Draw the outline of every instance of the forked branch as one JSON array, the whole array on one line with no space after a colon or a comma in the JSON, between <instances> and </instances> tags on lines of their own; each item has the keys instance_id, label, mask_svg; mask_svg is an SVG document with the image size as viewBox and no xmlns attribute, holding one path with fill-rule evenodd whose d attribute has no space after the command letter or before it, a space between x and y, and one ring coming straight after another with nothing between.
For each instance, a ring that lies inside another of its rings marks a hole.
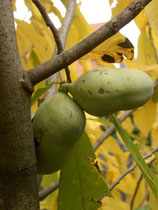
<instances>
[{"instance_id":1,"label":"forked branch","mask_svg":"<svg viewBox=\"0 0 158 210\"><path fill-rule=\"evenodd\" d=\"M76 4L76 0L69 0L68 3L67 13L66 14L60 31L58 33L58 31L49 17L45 9L45 8L39 0L32 0L32 1L36 6L41 14L46 24L50 29L54 37L56 43L57 49L57 55L63 52L65 44L68 31L73 18ZM68 66L67 67L66 65L65 70L67 77L67 81L70 82L71 82L70 72Z\"/></svg>"},{"instance_id":2,"label":"forked branch","mask_svg":"<svg viewBox=\"0 0 158 210\"><path fill-rule=\"evenodd\" d=\"M92 50L100 44L115 34L124 26L136 17L141 11L151 0L133 0L133 2L128 5L120 14L113 18L108 22L101 27L96 31L88 36L84 39L72 47L62 53L58 55L46 62L41 64L38 66L28 71L28 73L33 84L34 85L47 78L60 70L64 68L72 63Z\"/></svg>"}]
</instances>

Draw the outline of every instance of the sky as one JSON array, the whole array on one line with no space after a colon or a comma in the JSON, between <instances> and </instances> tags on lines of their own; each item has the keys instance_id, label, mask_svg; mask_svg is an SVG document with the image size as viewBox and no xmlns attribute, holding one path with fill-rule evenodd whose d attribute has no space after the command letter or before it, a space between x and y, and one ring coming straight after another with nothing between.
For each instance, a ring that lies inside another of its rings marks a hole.
<instances>
[{"instance_id":1,"label":"sky","mask_svg":"<svg viewBox=\"0 0 158 210\"><path fill-rule=\"evenodd\" d=\"M111 18L111 12L109 2L108 0L81 0L80 10L87 21L88 23L92 24L99 23L103 23L109 21ZM137 40L140 33L139 30L135 24L134 21L131 21L131 22L121 29L121 33L126 36L127 36L130 41L131 41L135 48L135 58L137 54ZM23 0L16 0L16 2L17 12L14 13L15 17L27 21L29 21L30 16L31 18L31 13L29 12L28 11L24 4ZM54 3L55 1L54 5L58 7L63 14L64 17L65 11L66 13L64 6L62 5L60 0L55 0ZM57 17L55 15L51 14L50 17L57 28L59 28L61 24ZM115 6L117 2L117 0L114 0L112 6ZM79 0L76 1L79 2Z\"/></svg>"}]
</instances>

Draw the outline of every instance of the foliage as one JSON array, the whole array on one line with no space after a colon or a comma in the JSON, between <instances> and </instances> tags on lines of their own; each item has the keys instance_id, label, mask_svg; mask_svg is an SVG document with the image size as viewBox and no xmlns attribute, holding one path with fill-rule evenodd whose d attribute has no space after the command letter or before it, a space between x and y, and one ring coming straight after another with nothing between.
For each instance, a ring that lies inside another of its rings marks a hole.
<instances>
[{"instance_id":1,"label":"foliage","mask_svg":"<svg viewBox=\"0 0 158 210\"><path fill-rule=\"evenodd\" d=\"M72 204L80 205L83 204L83 200L78 203L73 200L75 195L80 198L79 200L83 199L83 193L86 198L86 203L90 202L86 196L90 196L91 186L95 186L99 194L95 199L100 199L102 195L104 198L100 201L102 204L99 208L100 210L111 209L119 209L123 210L134 209L149 209L156 210L158 202L153 193L147 184L144 178L139 182L141 171L137 168L122 179L118 185L111 191L112 197L104 196L110 193L105 193L106 185L109 186L117 180L119 176L131 166L134 162L129 152L123 142L119 134L115 132L105 140L101 146L96 150L95 156L88 145L89 138L92 144L97 141L110 126L111 123L109 118L99 118L91 116L87 114L87 120L86 131L89 137L77 148L78 152L75 156L80 152L81 160L71 160L62 171L61 178L61 184L59 188L58 209L67 209L62 207L69 204L64 202L64 198L68 195L73 201ZM154 83L158 78L158 34L157 11L158 4L157 0L153 0L134 20L140 31L140 35L138 39L138 53L137 58L133 58L134 54L134 47L128 38L119 33L110 38L86 55L69 66L71 73L72 82L79 77L79 76L95 67L114 67L114 63L120 63L126 67L138 69L145 72L151 77ZM51 58L55 47L55 43L52 34L45 24L40 14L37 9L30 0L25 0L25 4L32 13L29 23L24 20L14 19L17 25L16 30L19 51L23 67L28 70L46 61ZM131 136L134 147L144 156L158 146L158 113L157 102L158 92L156 88L153 98L127 118L122 124L125 130ZM75 14L68 36L66 44L66 50L94 31L93 27L88 24L81 13L78 5L76 9ZM38 99L43 97L43 95L50 87L53 83L47 88L44 80L36 86L34 94L32 98L32 110L35 114L38 106ZM92 160L96 156L95 162L97 161L105 182L101 178L95 180L87 174L89 169L97 178L101 174L87 162L82 161L82 155L86 150L90 153ZM57 196L58 190L41 201L41 209L53 210L57 209ZM43 5L45 6L48 13L54 13L61 22L63 18L60 10L54 6L54 1L42 0ZM84 189L81 193L82 182L76 188L71 186L71 176L80 176L85 173L89 182L86 186L86 180L84 180ZM132 0L126 1L118 0L118 2L112 10L112 18L122 11ZM46 187L55 179L60 176L58 171L57 173L43 177L42 186ZM150 167L151 171L157 176L157 169L158 163L156 159ZM75 170L75 164L86 164L80 171ZM92 204L86 210L96 209L99 207ZM122 111L116 114L119 118L124 112ZM70 175L64 175L65 171L69 171ZM16 10L15 2L13 0L14 10ZM149 164L154 156L148 159ZM113 4L113 0L109 0L109 4ZM104 191L101 187L102 183L105 187ZM85 209L86 204L79 209ZM74 207L68 209L78 209ZM96 191L94 190L92 198ZM70 203L68 199L65 201ZM65 4L66 1L61 1ZM83 147L83 151L80 147Z\"/></svg>"}]
</instances>

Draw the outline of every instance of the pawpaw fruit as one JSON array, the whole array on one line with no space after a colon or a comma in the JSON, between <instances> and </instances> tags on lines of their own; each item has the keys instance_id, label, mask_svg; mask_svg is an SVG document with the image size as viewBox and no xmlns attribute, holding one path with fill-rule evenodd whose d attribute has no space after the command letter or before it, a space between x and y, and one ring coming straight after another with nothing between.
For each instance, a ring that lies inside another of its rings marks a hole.
<instances>
[{"instance_id":1,"label":"pawpaw fruit","mask_svg":"<svg viewBox=\"0 0 158 210\"><path fill-rule=\"evenodd\" d=\"M61 169L65 164L70 157L77 142L84 130L85 126L85 115L81 108L73 100L73 99L66 94L61 92L59 92L53 96L42 103L39 107L35 114L33 122L33 129L37 161L38 174L49 174Z\"/></svg>"},{"instance_id":2,"label":"pawpaw fruit","mask_svg":"<svg viewBox=\"0 0 158 210\"><path fill-rule=\"evenodd\" d=\"M95 116L104 116L109 115L121 110L128 110L137 108L141 106L147 102L152 96L154 91L154 86L152 81L150 77L144 72L139 70L126 68L118 68L120 69L112 68L102 68L100 69L96 69L88 71L71 84L63 84L60 89L61 91L70 92L74 99L81 107L84 110L88 113Z\"/></svg>"}]
</instances>

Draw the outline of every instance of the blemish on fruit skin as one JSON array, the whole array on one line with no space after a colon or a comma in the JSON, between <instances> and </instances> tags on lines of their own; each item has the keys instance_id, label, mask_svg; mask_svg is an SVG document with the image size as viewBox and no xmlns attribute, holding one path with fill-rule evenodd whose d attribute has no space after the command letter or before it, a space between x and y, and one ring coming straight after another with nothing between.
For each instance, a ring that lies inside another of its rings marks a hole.
<instances>
[{"instance_id":1,"label":"blemish on fruit skin","mask_svg":"<svg viewBox=\"0 0 158 210\"><path fill-rule=\"evenodd\" d=\"M85 80L82 80L82 82L85 82Z\"/></svg>"},{"instance_id":2,"label":"blemish on fruit skin","mask_svg":"<svg viewBox=\"0 0 158 210\"><path fill-rule=\"evenodd\" d=\"M70 117L73 117L72 111L69 113Z\"/></svg>"},{"instance_id":3,"label":"blemish on fruit skin","mask_svg":"<svg viewBox=\"0 0 158 210\"><path fill-rule=\"evenodd\" d=\"M91 91L89 89L88 92L90 95L93 95Z\"/></svg>"},{"instance_id":4,"label":"blemish on fruit skin","mask_svg":"<svg viewBox=\"0 0 158 210\"><path fill-rule=\"evenodd\" d=\"M105 90L104 92L104 89L100 88L98 92L100 93L98 94L104 94Z\"/></svg>"},{"instance_id":5,"label":"blemish on fruit skin","mask_svg":"<svg viewBox=\"0 0 158 210\"><path fill-rule=\"evenodd\" d=\"M109 93L111 92L107 90L104 92Z\"/></svg>"}]
</instances>

